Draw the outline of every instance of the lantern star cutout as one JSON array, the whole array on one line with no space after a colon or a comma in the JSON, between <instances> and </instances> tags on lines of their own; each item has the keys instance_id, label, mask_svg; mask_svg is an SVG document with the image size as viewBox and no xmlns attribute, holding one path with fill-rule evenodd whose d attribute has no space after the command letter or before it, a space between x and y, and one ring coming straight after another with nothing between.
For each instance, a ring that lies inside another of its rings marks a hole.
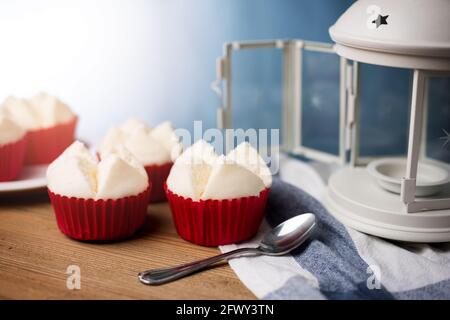
<instances>
[{"instance_id":1,"label":"lantern star cutout","mask_svg":"<svg viewBox=\"0 0 450 320\"><path fill-rule=\"evenodd\" d=\"M442 140L444 140L444 144L443 144L442 148L444 148L448 145L450 145L450 136L449 132L448 132L444 129L442 129L445 135L439 138Z\"/></svg>"},{"instance_id":2,"label":"lantern star cutout","mask_svg":"<svg viewBox=\"0 0 450 320\"><path fill-rule=\"evenodd\" d=\"M377 19L373 20L372 23L376 24L376 28L380 27L378 26L385 24L383 25L388 25L387 20L387 19L389 16L390 15L381 16L383 15L378 15Z\"/></svg>"}]
</instances>

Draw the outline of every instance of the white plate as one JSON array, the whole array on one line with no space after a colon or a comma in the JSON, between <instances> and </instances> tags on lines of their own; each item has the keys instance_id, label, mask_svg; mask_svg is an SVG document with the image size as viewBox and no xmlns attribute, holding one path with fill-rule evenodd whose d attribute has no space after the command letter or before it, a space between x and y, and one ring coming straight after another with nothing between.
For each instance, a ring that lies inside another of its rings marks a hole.
<instances>
[{"instance_id":1,"label":"white plate","mask_svg":"<svg viewBox=\"0 0 450 320\"><path fill-rule=\"evenodd\" d=\"M368 164L367 169L370 175L374 178L381 187L391 192L400 193L401 189L401 181L406 172L406 158L383 158L378 160L373 161ZM442 188L446 184L450 181L450 173L444 168L428 163L419 162L418 167L416 185L416 196L429 196L438 193Z\"/></svg>"},{"instance_id":2,"label":"white plate","mask_svg":"<svg viewBox=\"0 0 450 320\"><path fill-rule=\"evenodd\" d=\"M24 167L20 176L17 180L5 182L0 182L0 193L5 193L23 191L28 191L43 188L45 188L47 184L46 179L46 172L48 165L37 165L35 166L28 166Z\"/></svg>"}]
</instances>

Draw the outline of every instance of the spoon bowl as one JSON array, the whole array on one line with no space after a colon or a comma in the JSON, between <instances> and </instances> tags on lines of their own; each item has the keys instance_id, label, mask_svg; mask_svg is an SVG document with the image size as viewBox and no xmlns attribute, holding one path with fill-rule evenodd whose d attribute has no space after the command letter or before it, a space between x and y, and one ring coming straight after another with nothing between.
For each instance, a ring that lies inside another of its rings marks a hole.
<instances>
[{"instance_id":1,"label":"spoon bowl","mask_svg":"<svg viewBox=\"0 0 450 320\"><path fill-rule=\"evenodd\" d=\"M269 255L284 255L297 247L305 241L311 234L314 230L316 225L315 220L315 215L311 213L306 213L304 214L298 215L283 222L266 234L262 240L258 248L266 254Z\"/></svg>"}]
</instances>

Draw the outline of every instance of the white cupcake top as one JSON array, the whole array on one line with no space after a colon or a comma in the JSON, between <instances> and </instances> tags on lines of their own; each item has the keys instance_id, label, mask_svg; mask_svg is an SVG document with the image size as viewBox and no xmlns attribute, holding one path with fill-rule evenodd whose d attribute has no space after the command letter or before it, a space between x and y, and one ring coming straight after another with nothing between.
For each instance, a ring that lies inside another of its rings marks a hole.
<instances>
[{"instance_id":1,"label":"white cupcake top","mask_svg":"<svg viewBox=\"0 0 450 320\"><path fill-rule=\"evenodd\" d=\"M173 161L178 157L182 150L182 146L171 125L170 122L164 122L152 129L140 120L134 119L130 119L118 127L113 127L109 129L99 148L99 152L102 157L108 154L113 150L115 146L123 145L145 166L154 164L159 165Z\"/></svg>"},{"instance_id":2,"label":"white cupcake top","mask_svg":"<svg viewBox=\"0 0 450 320\"><path fill-rule=\"evenodd\" d=\"M11 119L8 117L0 114L0 146L7 144L16 142L24 137L25 134L25 130Z\"/></svg>"},{"instance_id":3,"label":"white cupcake top","mask_svg":"<svg viewBox=\"0 0 450 320\"><path fill-rule=\"evenodd\" d=\"M272 176L270 170L267 166L265 162L259 154L257 150L252 147L248 142L243 142L234 149L229 152L227 156L230 159L245 167L251 171L259 175L264 182L267 187L270 187L272 180Z\"/></svg>"},{"instance_id":4,"label":"white cupcake top","mask_svg":"<svg viewBox=\"0 0 450 320\"><path fill-rule=\"evenodd\" d=\"M55 125L68 122L73 119L74 115L68 106L55 97L42 92L37 94L29 99L18 98L13 96L8 97L1 106L1 112L9 116L10 117L25 129L31 130L51 127Z\"/></svg>"},{"instance_id":5,"label":"white cupcake top","mask_svg":"<svg viewBox=\"0 0 450 320\"><path fill-rule=\"evenodd\" d=\"M118 147L114 149L104 158L98 163L96 159L81 142L75 141L72 145L67 148L55 161L50 164L47 171L47 178L48 188L53 192L60 195L86 199L116 199L128 196L134 196L144 191L148 186L148 177L144 168L134 156L122 146Z\"/></svg>"},{"instance_id":6,"label":"white cupcake top","mask_svg":"<svg viewBox=\"0 0 450 320\"><path fill-rule=\"evenodd\" d=\"M263 159L259 156L258 152L247 143L243 143L233 150L226 156L216 154L213 147L203 140L200 140L186 150L176 161L172 168L167 181L168 188L174 193L178 195L195 200L217 199L215 200L230 199L251 196L257 196L262 190L271 186L272 180L270 172Z\"/></svg>"}]
</instances>

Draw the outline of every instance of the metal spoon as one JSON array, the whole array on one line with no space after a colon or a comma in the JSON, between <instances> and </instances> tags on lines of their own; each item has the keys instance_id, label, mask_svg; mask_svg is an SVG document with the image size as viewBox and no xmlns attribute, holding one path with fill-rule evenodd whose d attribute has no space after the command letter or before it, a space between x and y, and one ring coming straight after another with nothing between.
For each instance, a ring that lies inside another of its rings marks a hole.
<instances>
[{"instance_id":1,"label":"metal spoon","mask_svg":"<svg viewBox=\"0 0 450 320\"><path fill-rule=\"evenodd\" d=\"M157 285L166 283L196 272L222 260L227 260L238 256L249 255L269 255L274 256L283 255L298 247L301 244L310 236L316 225L314 213L305 213L289 219L280 224L265 235L257 248L241 248L222 254L194 262L174 267L159 269L147 270L138 274L138 278L142 283L150 285Z\"/></svg>"}]
</instances>

